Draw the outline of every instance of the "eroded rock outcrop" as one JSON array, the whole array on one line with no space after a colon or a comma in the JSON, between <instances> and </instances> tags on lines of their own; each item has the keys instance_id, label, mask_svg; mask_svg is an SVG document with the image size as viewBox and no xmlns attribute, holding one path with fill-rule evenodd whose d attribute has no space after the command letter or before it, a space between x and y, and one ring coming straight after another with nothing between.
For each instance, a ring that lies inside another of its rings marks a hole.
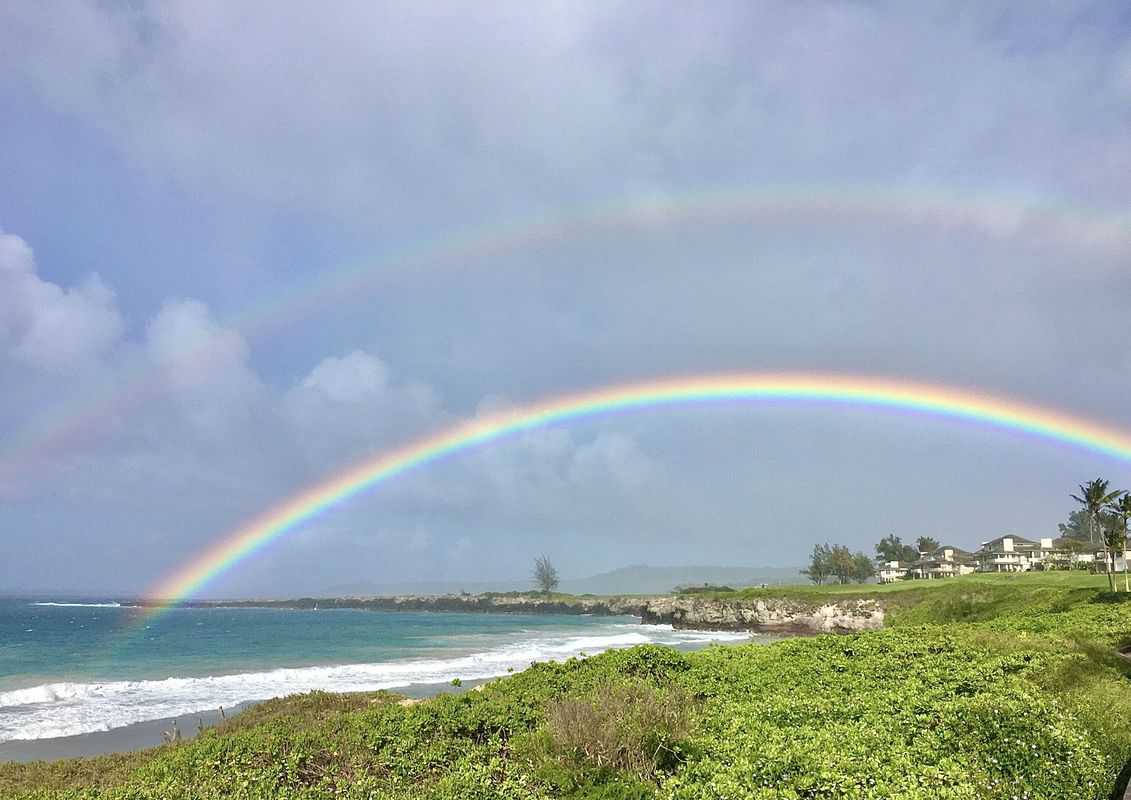
<instances>
[{"instance_id":1,"label":"eroded rock outcrop","mask_svg":"<svg viewBox=\"0 0 1131 800\"><path fill-rule=\"evenodd\" d=\"M883 628L885 614L882 606L872 600L847 600L818 604L813 604L782 598L720 600L707 598L681 597L666 597L649 600L641 616L644 623L671 623L675 628L709 630L743 630L809 633L832 632L851 632Z\"/></svg>"},{"instance_id":2,"label":"eroded rock outcrop","mask_svg":"<svg viewBox=\"0 0 1131 800\"><path fill-rule=\"evenodd\" d=\"M355 609L385 611L434 611L457 612L535 613L607 616L643 616L645 608L652 598L642 597L559 597L522 593L459 595L411 595L378 597L304 598L289 600L260 600L215 602L197 601L184 604L193 607L255 607L309 609Z\"/></svg>"},{"instance_id":3,"label":"eroded rock outcrop","mask_svg":"<svg viewBox=\"0 0 1131 800\"><path fill-rule=\"evenodd\" d=\"M197 602L188 605L259 606L312 609L346 608L389 611L444 611L494 613L541 613L606 616L637 616L645 623L670 624L680 629L789 632L794 633L850 632L882 628L884 623L884 609L874 600L847 599L817 604L787 598L729 599L679 596L641 597L549 597L536 594L515 593L472 595L425 595L355 598L307 598L283 601L256 601L213 603Z\"/></svg>"}]
</instances>

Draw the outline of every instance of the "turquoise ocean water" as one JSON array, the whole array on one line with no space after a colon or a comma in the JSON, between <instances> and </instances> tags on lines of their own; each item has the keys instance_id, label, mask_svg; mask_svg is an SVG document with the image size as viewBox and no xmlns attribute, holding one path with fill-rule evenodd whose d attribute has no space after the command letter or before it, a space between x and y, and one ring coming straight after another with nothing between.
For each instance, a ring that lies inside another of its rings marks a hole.
<instances>
[{"instance_id":1,"label":"turquoise ocean water","mask_svg":"<svg viewBox=\"0 0 1131 800\"><path fill-rule=\"evenodd\" d=\"M310 611L250 608L177 609L147 620L143 610L105 600L61 603L23 599L0 599L0 741L69 736L315 689L356 691L492 677L542 661L648 642L679 645L747 638L738 634L674 631L668 626L642 625L632 617L329 610Z\"/></svg>"}]
</instances>

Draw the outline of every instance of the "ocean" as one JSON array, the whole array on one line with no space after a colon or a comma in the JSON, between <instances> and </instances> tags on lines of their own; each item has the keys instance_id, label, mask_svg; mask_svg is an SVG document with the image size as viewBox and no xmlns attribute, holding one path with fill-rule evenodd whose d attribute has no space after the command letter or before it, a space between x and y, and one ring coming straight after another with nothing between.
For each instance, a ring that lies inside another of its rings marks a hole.
<instances>
[{"instance_id":1,"label":"ocean","mask_svg":"<svg viewBox=\"0 0 1131 800\"><path fill-rule=\"evenodd\" d=\"M139 608L108 601L68 602L0 598L0 741L43 739L109 730L144 721L187 715L309 690L362 691L493 677L524 668L533 661L556 660L649 642L683 646L750 638L747 634L676 631L669 626L640 624L635 618L550 615L243 608L176 609L154 616Z\"/></svg>"}]
</instances>

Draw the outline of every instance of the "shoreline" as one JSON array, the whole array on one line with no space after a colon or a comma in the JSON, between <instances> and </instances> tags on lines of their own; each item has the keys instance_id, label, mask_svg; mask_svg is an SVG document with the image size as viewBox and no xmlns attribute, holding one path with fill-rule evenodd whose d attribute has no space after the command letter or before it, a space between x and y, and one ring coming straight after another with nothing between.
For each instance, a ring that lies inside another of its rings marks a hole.
<instances>
[{"instance_id":1,"label":"shoreline","mask_svg":"<svg viewBox=\"0 0 1131 800\"><path fill-rule=\"evenodd\" d=\"M104 731L97 731L67 736L5 741L0 743L0 762L28 763L38 761L53 761L146 750L161 746L163 742L162 732L169 730L175 721L180 730L182 743L189 741L198 735L198 721L206 730L235 717L243 711L265 701L249 701L225 709L225 718L221 717L219 709L138 722ZM460 694L474 689L479 686L521 671L476 679L463 679L458 687L448 682L411 684L385 690L414 700L423 700L443 694ZM740 641L698 642L667 646L686 651L694 651L709 647L748 643L749 639ZM765 635L751 632L750 639ZM768 642L784 637L765 637Z\"/></svg>"},{"instance_id":2,"label":"shoreline","mask_svg":"<svg viewBox=\"0 0 1131 800\"><path fill-rule=\"evenodd\" d=\"M203 724L203 731L234 718L244 711L264 701L249 701L225 710L223 718L218 709L178 716L143 721L105 731L98 731L68 736L0 742L0 763L11 762L24 763L38 761L51 761L139 751L155 748L163 744L162 732L169 730L175 721L181 732L181 742L192 741L198 734L198 721ZM450 683L416 684L386 691L415 700L427 699L444 693L460 694L502 676L490 678L463 680L458 688Z\"/></svg>"}]
</instances>

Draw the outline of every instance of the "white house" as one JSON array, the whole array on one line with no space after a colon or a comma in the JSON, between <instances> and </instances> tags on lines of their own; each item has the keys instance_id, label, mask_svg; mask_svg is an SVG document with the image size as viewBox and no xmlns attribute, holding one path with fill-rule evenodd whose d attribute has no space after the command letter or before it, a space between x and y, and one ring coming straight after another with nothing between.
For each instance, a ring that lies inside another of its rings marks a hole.
<instances>
[{"instance_id":1,"label":"white house","mask_svg":"<svg viewBox=\"0 0 1131 800\"><path fill-rule=\"evenodd\" d=\"M877 567L877 578L879 583L890 583L904 578L908 575L909 569L909 563L896 560L894 561L880 561Z\"/></svg>"},{"instance_id":2,"label":"white house","mask_svg":"<svg viewBox=\"0 0 1131 800\"><path fill-rule=\"evenodd\" d=\"M1029 571L1035 564L1043 561L1054 550L1051 538L1038 542L1013 534L1008 534L984 543L975 554L978 572L1018 572Z\"/></svg>"},{"instance_id":3,"label":"white house","mask_svg":"<svg viewBox=\"0 0 1131 800\"><path fill-rule=\"evenodd\" d=\"M1102 572L1106 571L1104 552L1102 546L1062 538L1054 539L1046 537L1035 541L1013 534L1008 534L982 544L981 549L974 554L979 572L1021 572L1039 569L1086 567ZM1116 556L1116 571L1122 571L1124 563L1130 563L1131 551Z\"/></svg>"},{"instance_id":4,"label":"white house","mask_svg":"<svg viewBox=\"0 0 1131 800\"><path fill-rule=\"evenodd\" d=\"M921 558L909 566L909 573L912 577L929 579L943 577L951 577L973 573L977 567L973 554L956 547L944 545L929 553L921 554Z\"/></svg>"}]
</instances>

